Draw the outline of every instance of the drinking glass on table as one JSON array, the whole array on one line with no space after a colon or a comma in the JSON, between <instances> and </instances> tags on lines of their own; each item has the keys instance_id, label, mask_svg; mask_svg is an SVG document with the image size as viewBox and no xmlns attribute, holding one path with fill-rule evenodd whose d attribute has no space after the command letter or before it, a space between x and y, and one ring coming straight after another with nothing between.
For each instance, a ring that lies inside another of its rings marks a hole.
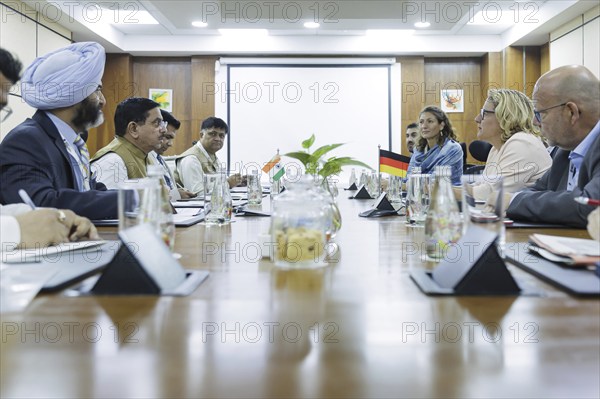
<instances>
[{"instance_id":1,"label":"drinking glass on table","mask_svg":"<svg viewBox=\"0 0 600 399\"><path fill-rule=\"evenodd\" d=\"M431 175L427 174L411 174L408 180L406 201L407 203L407 210L410 220L410 224L415 224L420 226L424 225L429 207L431 186L430 184L431 180Z\"/></svg>"},{"instance_id":2,"label":"drinking glass on table","mask_svg":"<svg viewBox=\"0 0 600 399\"><path fill-rule=\"evenodd\" d=\"M224 189L229 190L229 184L223 173L217 173L213 174L204 174L204 201L205 223L208 224L221 224L225 222L228 210L224 194Z\"/></svg>"},{"instance_id":3,"label":"drinking glass on table","mask_svg":"<svg viewBox=\"0 0 600 399\"><path fill-rule=\"evenodd\" d=\"M258 205L262 203L262 188L260 178L257 171L253 171L252 174L247 175L247 181L248 205Z\"/></svg>"},{"instance_id":4,"label":"drinking glass on table","mask_svg":"<svg viewBox=\"0 0 600 399\"><path fill-rule=\"evenodd\" d=\"M496 245L500 254L503 255L505 247L505 228L504 219L505 205L503 199L503 177L498 175L463 175L461 180L462 182L462 206L465 228L470 225L474 225L494 232L497 236Z\"/></svg>"},{"instance_id":5,"label":"drinking glass on table","mask_svg":"<svg viewBox=\"0 0 600 399\"><path fill-rule=\"evenodd\" d=\"M402 202L402 191L401 187L402 183L402 179L400 176L390 175L389 178L389 182L388 186L387 191L388 200L393 204Z\"/></svg>"}]
</instances>

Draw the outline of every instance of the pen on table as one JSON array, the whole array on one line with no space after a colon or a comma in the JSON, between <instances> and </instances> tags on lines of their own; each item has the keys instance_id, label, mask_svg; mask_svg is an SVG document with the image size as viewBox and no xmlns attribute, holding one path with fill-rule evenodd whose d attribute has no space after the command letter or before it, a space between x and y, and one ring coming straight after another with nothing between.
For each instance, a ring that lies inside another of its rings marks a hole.
<instances>
[{"instance_id":1,"label":"pen on table","mask_svg":"<svg viewBox=\"0 0 600 399\"><path fill-rule=\"evenodd\" d=\"M33 210L37 209L34 203L25 190L21 189L18 192L19 195L23 202L27 205Z\"/></svg>"},{"instance_id":2,"label":"pen on table","mask_svg":"<svg viewBox=\"0 0 600 399\"><path fill-rule=\"evenodd\" d=\"M600 206L600 200L596 199L592 199L585 197L576 197L574 200L579 203L586 205L596 206Z\"/></svg>"}]
</instances>

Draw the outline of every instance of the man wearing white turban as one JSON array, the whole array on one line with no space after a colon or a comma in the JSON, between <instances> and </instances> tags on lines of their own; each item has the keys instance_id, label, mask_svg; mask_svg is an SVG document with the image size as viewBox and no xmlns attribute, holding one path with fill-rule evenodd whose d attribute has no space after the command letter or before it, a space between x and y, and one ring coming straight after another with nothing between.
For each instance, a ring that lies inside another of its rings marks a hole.
<instances>
[{"instance_id":1,"label":"man wearing white turban","mask_svg":"<svg viewBox=\"0 0 600 399\"><path fill-rule=\"evenodd\" d=\"M103 121L102 109L105 104L101 83L105 62L105 51L98 43L83 42L69 45L38 58L25 70L21 85L23 101L38 109L34 115L13 129L0 144L0 176L1 182L0 203L16 203L21 201L17 191L21 188L28 192L37 206L65 208L92 219L117 218L117 191L108 190L90 174L88 149L81 135L86 135L87 129L100 125Z\"/></svg>"}]
</instances>

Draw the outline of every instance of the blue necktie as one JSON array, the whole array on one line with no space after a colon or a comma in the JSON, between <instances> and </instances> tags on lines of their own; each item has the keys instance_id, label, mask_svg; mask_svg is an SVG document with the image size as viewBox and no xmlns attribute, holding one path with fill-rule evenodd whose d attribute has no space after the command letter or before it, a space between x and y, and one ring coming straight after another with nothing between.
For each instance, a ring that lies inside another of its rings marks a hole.
<instances>
[{"instance_id":1,"label":"blue necktie","mask_svg":"<svg viewBox=\"0 0 600 399\"><path fill-rule=\"evenodd\" d=\"M165 181L167 185L171 190L174 188L172 184L171 177L170 179L169 173L165 173L164 175ZM167 172L168 168L167 170L168 167L165 162L161 155L157 154L157 159L159 162Z\"/></svg>"},{"instance_id":2,"label":"blue necktie","mask_svg":"<svg viewBox=\"0 0 600 399\"><path fill-rule=\"evenodd\" d=\"M577 169L575 165L571 161L570 166L568 179L567 186L567 191L572 191L575 187L577 182L575 180Z\"/></svg>"}]
</instances>

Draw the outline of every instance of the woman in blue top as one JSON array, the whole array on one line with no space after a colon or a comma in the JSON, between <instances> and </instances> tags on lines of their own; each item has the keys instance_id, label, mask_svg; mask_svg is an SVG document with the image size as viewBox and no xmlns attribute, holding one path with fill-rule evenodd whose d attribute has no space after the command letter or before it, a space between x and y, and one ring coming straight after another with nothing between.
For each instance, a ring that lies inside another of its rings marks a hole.
<instances>
[{"instance_id":1,"label":"woman in blue top","mask_svg":"<svg viewBox=\"0 0 600 399\"><path fill-rule=\"evenodd\" d=\"M421 173L426 174L433 174L436 165L447 165L451 166L452 173L451 180L453 185L460 185L463 168L463 152L460 144L456 142L456 136L454 132L450 121L444 111L435 106L427 106L420 112L419 122L420 138L415 147L409 166L409 176L414 167L421 167Z\"/></svg>"}]
</instances>

